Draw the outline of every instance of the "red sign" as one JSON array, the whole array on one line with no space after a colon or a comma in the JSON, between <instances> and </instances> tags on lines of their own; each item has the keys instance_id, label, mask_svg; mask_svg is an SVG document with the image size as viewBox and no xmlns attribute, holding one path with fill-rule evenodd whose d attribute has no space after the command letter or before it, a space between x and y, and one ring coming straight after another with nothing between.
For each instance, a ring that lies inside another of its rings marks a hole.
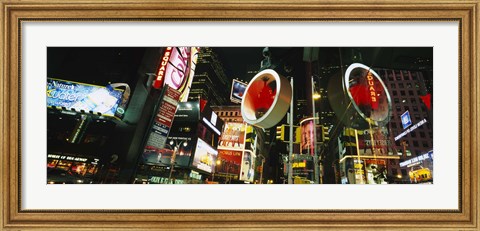
<instances>
[{"instance_id":1,"label":"red sign","mask_svg":"<svg viewBox=\"0 0 480 231\"><path fill-rule=\"evenodd\" d=\"M238 151L228 150L219 149L218 151L218 155L217 159L220 163L216 166L216 172L218 173L233 174L237 175L240 174L240 167L242 160L242 151Z\"/></svg>"},{"instance_id":2,"label":"red sign","mask_svg":"<svg viewBox=\"0 0 480 231\"><path fill-rule=\"evenodd\" d=\"M158 111L156 118L157 122L166 126L171 127L172 122L177 109L178 101L180 96L180 92L177 91L169 87L168 87L163 97L163 99Z\"/></svg>"},{"instance_id":3,"label":"red sign","mask_svg":"<svg viewBox=\"0 0 480 231\"><path fill-rule=\"evenodd\" d=\"M368 70L367 76L368 88L370 95L370 100L372 109L376 109L378 108L377 95L375 88L375 84L373 74L369 71Z\"/></svg>"},{"instance_id":4,"label":"red sign","mask_svg":"<svg viewBox=\"0 0 480 231\"><path fill-rule=\"evenodd\" d=\"M161 60L161 62L157 71L157 77L154 82L153 85L154 88L159 89L161 88L163 84L167 66L172 52L173 47L167 47L163 56Z\"/></svg>"}]
</instances>

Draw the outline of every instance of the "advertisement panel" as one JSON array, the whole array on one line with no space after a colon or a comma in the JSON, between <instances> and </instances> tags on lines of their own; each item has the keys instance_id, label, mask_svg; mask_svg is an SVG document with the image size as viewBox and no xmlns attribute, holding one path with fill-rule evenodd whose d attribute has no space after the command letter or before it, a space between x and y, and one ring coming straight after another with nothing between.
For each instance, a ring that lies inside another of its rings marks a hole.
<instances>
[{"instance_id":1,"label":"advertisement panel","mask_svg":"<svg viewBox=\"0 0 480 231\"><path fill-rule=\"evenodd\" d=\"M306 121L301 124L301 139L300 146L302 155L303 154L308 154L313 155L314 153L314 148L313 150L315 140L314 139L314 121L312 120L308 120L310 121ZM317 150L321 150L319 149L321 142L321 134L322 136L321 126L317 125L316 127L317 145Z\"/></svg>"},{"instance_id":2,"label":"advertisement panel","mask_svg":"<svg viewBox=\"0 0 480 231\"><path fill-rule=\"evenodd\" d=\"M363 130L358 131L358 142L360 153L360 155L387 155L388 153L389 145L391 148L391 142L388 137L388 130L384 127L378 127L367 130ZM373 142L371 141L373 137Z\"/></svg>"},{"instance_id":3,"label":"advertisement panel","mask_svg":"<svg viewBox=\"0 0 480 231\"><path fill-rule=\"evenodd\" d=\"M47 98L47 107L63 107L68 110L83 111L87 112L100 113L104 116L114 116L120 102L122 101L123 91L116 89L93 85L61 80L51 78L47 78L47 88L46 92Z\"/></svg>"},{"instance_id":4,"label":"advertisement panel","mask_svg":"<svg viewBox=\"0 0 480 231\"><path fill-rule=\"evenodd\" d=\"M218 159L220 163L217 166L216 164L215 173L218 174L235 175L239 176L242 160L242 151L229 150L219 149L218 152Z\"/></svg>"},{"instance_id":5,"label":"advertisement panel","mask_svg":"<svg viewBox=\"0 0 480 231\"><path fill-rule=\"evenodd\" d=\"M150 146L159 149L164 148L166 141L177 107L178 101L180 94L179 92L169 87L166 87L156 115L152 124L149 135L147 139L146 146Z\"/></svg>"},{"instance_id":6,"label":"advertisement panel","mask_svg":"<svg viewBox=\"0 0 480 231\"><path fill-rule=\"evenodd\" d=\"M252 153L248 151L244 151L243 154L242 162L241 167L241 172L239 178L239 180L244 181L253 182L254 177L255 161L255 157Z\"/></svg>"},{"instance_id":7,"label":"advertisement panel","mask_svg":"<svg viewBox=\"0 0 480 231\"><path fill-rule=\"evenodd\" d=\"M142 155L143 162L144 164L153 165L167 166L171 165L175 147L173 147L167 143L164 148L157 148L153 146L146 146ZM174 144L179 144L175 156L175 166L185 167L189 167L191 155L194 143L190 137L169 137L169 140L174 140ZM183 145L185 141L186 145Z\"/></svg>"},{"instance_id":8,"label":"advertisement panel","mask_svg":"<svg viewBox=\"0 0 480 231\"><path fill-rule=\"evenodd\" d=\"M174 117L176 122L182 122L186 121L189 122L198 121L200 117L200 113L199 102L179 102L178 105L177 110Z\"/></svg>"},{"instance_id":9,"label":"advertisement panel","mask_svg":"<svg viewBox=\"0 0 480 231\"><path fill-rule=\"evenodd\" d=\"M230 96L231 102L237 103L241 103L247 84L244 83L238 80L234 79L232 83L231 93Z\"/></svg>"},{"instance_id":10,"label":"advertisement panel","mask_svg":"<svg viewBox=\"0 0 480 231\"><path fill-rule=\"evenodd\" d=\"M221 136L220 139L218 147L221 148L236 149L243 150L245 146L245 134L246 126L244 123L230 122L226 122Z\"/></svg>"},{"instance_id":11,"label":"advertisement panel","mask_svg":"<svg viewBox=\"0 0 480 231\"><path fill-rule=\"evenodd\" d=\"M214 149L204 141L200 139L198 139L193 160L192 162L192 166L198 169L209 173L213 173L212 172L215 166L218 153L218 151Z\"/></svg>"},{"instance_id":12,"label":"advertisement panel","mask_svg":"<svg viewBox=\"0 0 480 231\"><path fill-rule=\"evenodd\" d=\"M198 56L198 48L194 47L166 47L164 54L160 62L157 72L157 77L154 82L153 85L154 88L159 89L163 86L167 85L181 93L180 101L184 102L188 100L189 89L192 82L195 68Z\"/></svg>"},{"instance_id":13,"label":"advertisement panel","mask_svg":"<svg viewBox=\"0 0 480 231\"><path fill-rule=\"evenodd\" d=\"M224 124L223 120L218 117L218 116L208 105L204 106L202 111L201 112L201 121L205 124L211 129L218 135L221 135L221 131Z\"/></svg>"}]
</instances>

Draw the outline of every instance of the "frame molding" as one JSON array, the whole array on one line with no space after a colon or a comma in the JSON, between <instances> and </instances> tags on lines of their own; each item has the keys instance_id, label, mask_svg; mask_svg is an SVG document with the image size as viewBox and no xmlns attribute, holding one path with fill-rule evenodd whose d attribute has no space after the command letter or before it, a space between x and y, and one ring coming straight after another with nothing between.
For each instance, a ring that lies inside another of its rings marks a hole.
<instances>
[{"instance_id":1,"label":"frame molding","mask_svg":"<svg viewBox=\"0 0 480 231\"><path fill-rule=\"evenodd\" d=\"M0 123L1 133L0 138L1 194L1 228L7 230L29 230L33 229L62 230L70 228L93 230L144 229L293 229L387 229L458 230L479 230L479 192L478 188L479 170L478 132L480 67L478 56L479 39L480 5L478 0L457 1L451 0L405 1L382 0L371 2L355 0L298 0L293 3L288 0L249 0L240 2L235 0L210 0L199 3L191 0L169 1L165 0L117 1L74 0L70 1L54 0L0 0L2 22L0 26L2 33L1 40ZM20 135L21 111L20 87L21 75L20 70L21 50L20 43L22 22L31 21L159 21L163 20L184 21L366 21L456 21L460 24L459 101L460 119L459 123L460 139L459 155L460 207L456 210L403 210L399 211L367 210L339 210L313 211L291 210L178 210L174 211L142 210L84 210L28 211L20 209L21 192L20 187ZM294 220L291 212L297 212Z\"/></svg>"}]
</instances>

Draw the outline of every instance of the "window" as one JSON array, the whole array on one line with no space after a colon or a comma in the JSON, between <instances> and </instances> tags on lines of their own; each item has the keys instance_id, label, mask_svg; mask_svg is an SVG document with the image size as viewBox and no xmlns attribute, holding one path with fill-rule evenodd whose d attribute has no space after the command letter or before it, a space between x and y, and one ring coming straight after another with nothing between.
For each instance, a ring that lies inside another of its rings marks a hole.
<instances>
[{"instance_id":1,"label":"window","mask_svg":"<svg viewBox=\"0 0 480 231\"><path fill-rule=\"evenodd\" d=\"M410 99L411 103L416 103L416 99L414 98L412 98Z\"/></svg>"},{"instance_id":2,"label":"window","mask_svg":"<svg viewBox=\"0 0 480 231\"><path fill-rule=\"evenodd\" d=\"M415 147L419 147L419 145L418 141L414 140L413 143L414 148ZM412 134L414 134L413 132Z\"/></svg>"},{"instance_id":3,"label":"window","mask_svg":"<svg viewBox=\"0 0 480 231\"><path fill-rule=\"evenodd\" d=\"M407 88L411 88L412 86L412 84L410 83L408 83L406 84Z\"/></svg>"},{"instance_id":4,"label":"window","mask_svg":"<svg viewBox=\"0 0 480 231\"><path fill-rule=\"evenodd\" d=\"M396 111L401 111L401 107L400 106L396 106Z\"/></svg>"},{"instance_id":5,"label":"window","mask_svg":"<svg viewBox=\"0 0 480 231\"><path fill-rule=\"evenodd\" d=\"M398 84L399 88L404 88L404 84L402 83L400 83Z\"/></svg>"},{"instance_id":6,"label":"window","mask_svg":"<svg viewBox=\"0 0 480 231\"><path fill-rule=\"evenodd\" d=\"M420 137L425 138L426 137L424 132L420 132Z\"/></svg>"},{"instance_id":7,"label":"window","mask_svg":"<svg viewBox=\"0 0 480 231\"><path fill-rule=\"evenodd\" d=\"M392 91L393 95L393 96L397 96L397 91Z\"/></svg>"},{"instance_id":8,"label":"window","mask_svg":"<svg viewBox=\"0 0 480 231\"><path fill-rule=\"evenodd\" d=\"M392 168L392 175L396 176L397 175L398 175L397 169L396 168Z\"/></svg>"},{"instance_id":9,"label":"window","mask_svg":"<svg viewBox=\"0 0 480 231\"><path fill-rule=\"evenodd\" d=\"M395 98L394 101L395 103L399 103L399 99L397 98Z\"/></svg>"},{"instance_id":10,"label":"window","mask_svg":"<svg viewBox=\"0 0 480 231\"><path fill-rule=\"evenodd\" d=\"M421 119L420 114L414 114L415 119L418 121L422 120Z\"/></svg>"},{"instance_id":11,"label":"window","mask_svg":"<svg viewBox=\"0 0 480 231\"><path fill-rule=\"evenodd\" d=\"M400 91L400 95L405 96L405 92L406 91L402 90Z\"/></svg>"},{"instance_id":12,"label":"window","mask_svg":"<svg viewBox=\"0 0 480 231\"><path fill-rule=\"evenodd\" d=\"M402 174L403 176L407 175L407 173L405 169L401 169Z\"/></svg>"},{"instance_id":13,"label":"window","mask_svg":"<svg viewBox=\"0 0 480 231\"><path fill-rule=\"evenodd\" d=\"M422 144L423 147L426 148L428 147L428 143L425 141L423 141Z\"/></svg>"},{"instance_id":14,"label":"window","mask_svg":"<svg viewBox=\"0 0 480 231\"><path fill-rule=\"evenodd\" d=\"M408 91L408 92L410 96L414 95L414 92L411 90Z\"/></svg>"},{"instance_id":15,"label":"window","mask_svg":"<svg viewBox=\"0 0 480 231\"><path fill-rule=\"evenodd\" d=\"M413 111L418 112L418 107L416 106L412 106L413 110Z\"/></svg>"},{"instance_id":16,"label":"window","mask_svg":"<svg viewBox=\"0 0 480 231\"><path fill-rule=\"evenodd\" d=\"M396 123L391 123L392 128L397 128Z\"/></svg>"},{"instance_id":17,"label":"window","mask_svg":"<svg viewBox=\"0 0 480 231\"><path fill-rule=\"evenodd\" d=\"M411 132L410 135L411 133L411 137L416 137L416 132Z\"/></svg>"}]
</instances>

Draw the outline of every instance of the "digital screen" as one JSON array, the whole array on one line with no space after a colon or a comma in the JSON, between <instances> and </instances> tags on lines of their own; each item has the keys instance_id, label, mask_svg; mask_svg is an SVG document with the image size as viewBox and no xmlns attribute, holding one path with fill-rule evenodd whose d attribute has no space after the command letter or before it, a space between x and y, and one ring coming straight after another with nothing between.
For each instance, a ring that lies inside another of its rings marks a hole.
<instances>
[{"instance_id":1,"label":"digital screen","mask_svg":"<svg viewBox=\"0 0 480 231\"><path fill-rule=\"evenodd\" d=\"M212 173L213 169L215 166L218 153L218 151L214 149L208 144L204 141L200 139L198 139L197 145L195 151L193 162L192 161L192 166L200 170L210 173Z\"/></svg>"},{"instance_id":2,"label":"digital screen","mask_svg":"<svg viewBox=\"0 0 480 231\"><path fill-rule=\"evenodd\" d=\"M238 149L243 150L245 146L245 131L246 127L245 124L241 123L230 122L226 122L221 136L220 139L218 147L221 148Z\"/></svg>"},{"instance_id":3,"label":"digital screen","mask_svg":"<svg viewBox=\"0 0 480 231\"><path fill-rule=\"evenodd\" d=\"M105 116L114 116L123 95L123 91L99 86L79 83L49 78L47 80L47 88L46 92L47 98L47 106L52 107L64 107L68 110L74 109L78 111L84 110L86 112L100 113Z\"/></svg>"},{"instance_id":4,"label":"digital screen","mask_svg":"<svg viewBox=\"0 0 480 231\"><path fill-rule=\"evenodd\" d=\"M239 103L241 103L247 84L246 84L234 79L232 85L231 94L230 98L232 102Z\"/></svg>"}]
</instances>

